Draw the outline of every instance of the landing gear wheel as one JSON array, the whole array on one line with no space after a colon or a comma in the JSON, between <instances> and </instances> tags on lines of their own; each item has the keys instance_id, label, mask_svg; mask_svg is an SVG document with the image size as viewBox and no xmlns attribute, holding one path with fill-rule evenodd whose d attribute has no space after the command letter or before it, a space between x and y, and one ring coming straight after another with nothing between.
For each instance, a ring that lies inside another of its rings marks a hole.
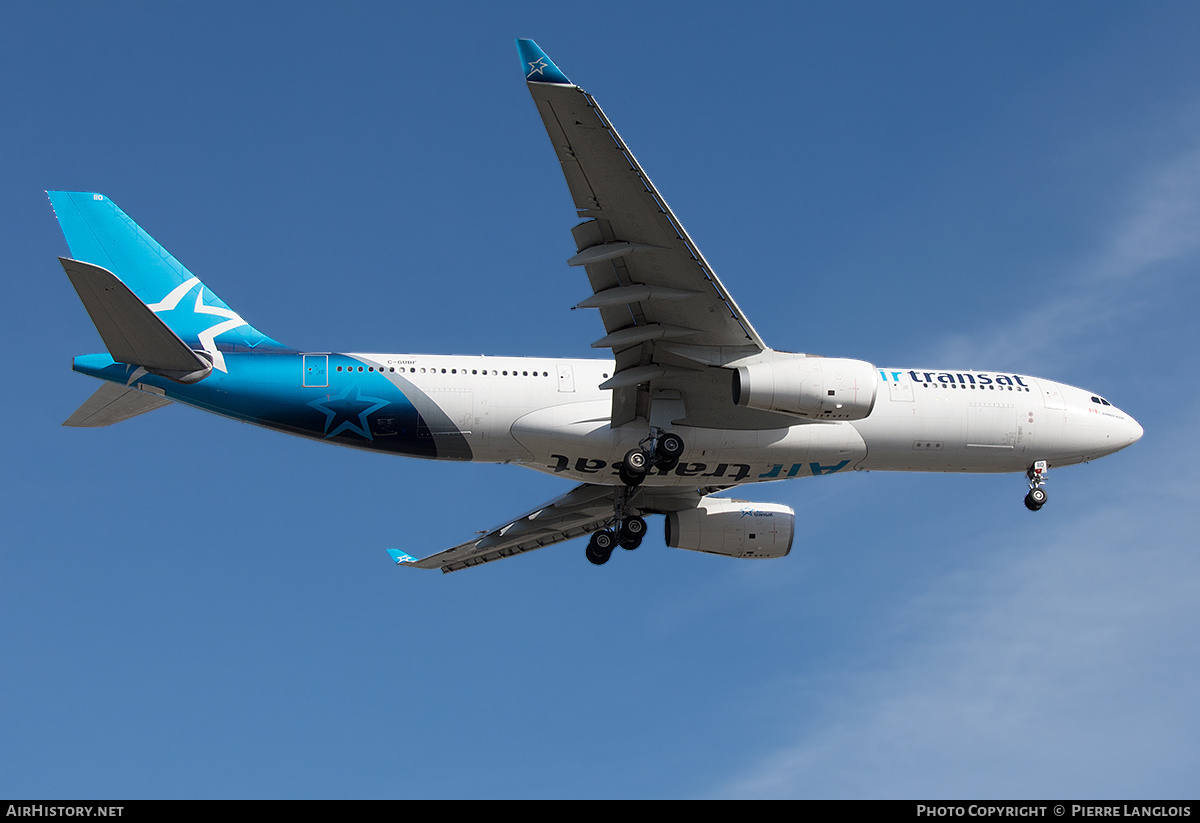
<instances>
[{"instance_id":1,"label":"landing gear wheel","mask_svg":"<svg viewBox=\"0 0 1200 823\"><path fill-rule=\"evenodd\" d=\"M660 460L666 460L673 459L677 462L683 453L685 445L682 439L677 435L668 433L659 438L657 445L657 455Z\"/></svg>"},{"instance_id":2,"label":"landing gear wheel","mask_svg":"<svg viewBox=\"0 0 1200 823\"><path fill-rule=\"evenodd\" d=\"M635 550L640 546L642 539L640 536L636 537L629 536L631 537L622 537L618 544L624 549L629 550Z\"/></svg>"},{"instance_id":3,"label":"landing gear wheel","mask_svg":"<svg viewBox=\"0 0 1200 823\"><path fill-rule=\"evenodd\" d=\"M598 552L606 553L610 553L616 545L616 536L611 530L602 530L593 534L588 544L594 546Z\"/></svg>"},{"instance_id":4,"label":"landing gear wheel","mask_svg":"<svg viewBox=\"0 0 1200 823\"><path fill-rule=\"evenodd\" d=\"M615 536L609 531L605 530L593 534L585 551L585 555L589 561L595 565L602 565L609 560L615 543Z\"/></svg>"},{"instance_id":5,"label":"landing gear wheel","mask_svg":"<svg viewBox=\"0 0 1200 823\"><path fill-rule=\"evenodd\" d=\"M655 463L655 467L665 472L668 472L672 470L679 464L679 458L660 458Z\"/></svg>"},{"instance_id":6,"label":"landing gear wheel","mask_svg":"<svg viewBox=\"0 0 1200 823\"><path fill-rule=\"evenodd\" d=\"M1043 507L1047 499L1047 494L1045 490L1039 487L1030 490L1024 500L1026 508L1032 511L1038 511Z\"/></svg>"},{"instance_id":7,"label":"landing gear wheel","mask_svg":"<svg viewBox=\"0 0 1200 823\"><path fill-rule=\"evenodd\" d=\"M626 486L637 486L643 481L650 466L649 455L640 449L632 449L626 454L623 462L618 471L619 477Z\"/></svg>"},{"instance_id":8,"label":"landing gear wheel","mask_svg":"<svg viewBox=\"0 0 1200 823\"><path fill-rule=\"evenodd\" d=\"M647 531L647 525L645 519L635 516L626 520L622 526L619 541L619 545L626 550L633 550L639 547Z\"/></svg>"},{"instance_id":9,"label":"landing gear wheel","mask_svg":"<svg viewBox=\"0 0 1200 823\"><path fill-rule=\"evenodd\" d=\"M625 455L624 462L625 468L632 474L643 474L649 469L649 458L647 454L640 449L632 449Z\"/></svg>"},{"instance_id":10,"label":"landing gear wheel","mask_svg":"<svg viewBox=\"0 0 1200 823\"><path fill-rule=\"evenodd\" d=\"M599 553L590 543L585 550L585 556L593 565L604 565L609 559L612 553Z\"/></svg>"},{"instance_id":11,"label":"landing gear wheel","mask_svg":"<svg viewBox=\"0 0 1200 823\"><path fill-rule=\"evenodd\" d=\"M628 487L634 487L640 485L646 477L645 473L637 474L632 474L626 469L624 465L618 466L618 475L622 483Z\"/></svg>"}]
</instances>

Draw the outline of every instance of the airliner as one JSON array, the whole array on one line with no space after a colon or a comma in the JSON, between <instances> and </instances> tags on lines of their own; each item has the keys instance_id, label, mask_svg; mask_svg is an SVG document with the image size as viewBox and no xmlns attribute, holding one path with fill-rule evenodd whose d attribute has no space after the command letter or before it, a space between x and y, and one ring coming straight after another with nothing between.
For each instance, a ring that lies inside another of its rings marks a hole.
<instances>
[{"instance_id":1,"label":"airliner","mask_svg":"<svg viewBox=\"0 0 1200 823\"><path fill-rule=\"evenodd\" d=\"M593 97L572 82L531 39L516 42L525 79L563 171L580 222L571 230L578 252L565 263L586 273L591 292L576 307L598 311L605 333L590 346L612 352L609 359L316 352L285 346L250 325L102 193L47 192L71 254L60 260L108 351L74 358L73 370L105 381L63 425L85 427L106 426L176 402L241 421L332 444L427 459L517 464L573 482L564 494L454 547L420 558L400 549L387 550L396 564L452 572L587 535L586 559L606 564L616 548L637 549L647 532L647 516L664 514L666 546L738 558L777 558L789 554L795 531L795 512L787 506L717 496L737 486L858 471L1025 473L1028 483L1024 506L1035 512L1046 503L1046 471L1107 456L1139 440L1144 430L1101 394L1018 373L955 368L881 368L864 361L775 350L761 339Z\"/></svg>"}]
</instances>

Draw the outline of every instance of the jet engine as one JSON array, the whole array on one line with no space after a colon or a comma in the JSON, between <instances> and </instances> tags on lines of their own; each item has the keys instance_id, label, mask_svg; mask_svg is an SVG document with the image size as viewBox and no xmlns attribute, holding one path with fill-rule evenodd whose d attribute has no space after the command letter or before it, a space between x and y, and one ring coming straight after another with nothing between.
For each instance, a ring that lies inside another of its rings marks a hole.
<instances>
[{"instance_id":1,"label":"jet engine","mask_svg":"<svg viewBox=\"0 0 1200 823\"><path fill-rule=\"evenodd\" d=\"M785 413L811 419L828 420L861 420L870 414L876 400L877 376L874 365L864 361L793 354L776 353L772 358L736 368L733 378L732 387L734 404L761 410Z\"/></svg>"},{"instance_id":2,"label":"jet engine","mask_svg":"<svg viewBox=\"0 0 1200 823\"><path fill-rule=\"evenodd\" d=\"M668 513L666 517L666 546L739 558L775 558L787 555L791 547L794 530L794 511L785 505L710 498L704 498L696 508Z\"/></svg>"}]
</instances>

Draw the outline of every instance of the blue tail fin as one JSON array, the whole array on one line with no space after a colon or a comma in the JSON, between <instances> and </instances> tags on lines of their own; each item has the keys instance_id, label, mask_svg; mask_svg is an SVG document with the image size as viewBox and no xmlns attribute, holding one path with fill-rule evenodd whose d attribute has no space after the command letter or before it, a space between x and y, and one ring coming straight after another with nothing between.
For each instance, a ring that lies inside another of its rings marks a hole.
<instances>
[{"instance_id":1,"label":"blue tail fin","mask_svg":"<svg viewBox=\"0 0 1200 823\"><path fill-rule=\"evenodd\" d=\"M221 352L255 350L290 350L260 332L246 322L108 198L101 194L51 191L48 195L74 259L101 267L113 273L174 332L191 347L211 352L219 369L223 366Z\"/></svg>"}]
</instances>

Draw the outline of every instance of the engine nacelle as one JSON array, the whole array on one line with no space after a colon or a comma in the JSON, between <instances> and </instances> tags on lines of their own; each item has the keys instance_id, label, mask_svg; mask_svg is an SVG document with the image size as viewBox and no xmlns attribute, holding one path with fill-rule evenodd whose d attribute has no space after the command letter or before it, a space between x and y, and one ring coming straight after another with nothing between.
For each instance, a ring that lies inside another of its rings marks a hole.
<instances>
[{"instance_id":1,"label":"engine nacelle","mask_svg":"<svg viewBox=\"0 0 1200 823\"><path fill-rule=\"evenodd\" d=\"M755 409L784 413L818 420L861 420L869 415L875 403L878 379L874 365L859 360L776 353L772 358L737 368L733 378L732 391L735 404Z\"/></svg>"},{"instance_id":2,"label":"engine nacelle","mask_svg":"<svg viewBox=\"0 0 1200 823\"><path fill-rule=\"evenodd\" d=\"M704 498L696 508L668 513L666 517L666 545L671 547L741 558L775 558L787 555L791 547L794 531L794 511L787 506L769 503L755 503L715 498Z\"/></svg>"}]
</instances>

